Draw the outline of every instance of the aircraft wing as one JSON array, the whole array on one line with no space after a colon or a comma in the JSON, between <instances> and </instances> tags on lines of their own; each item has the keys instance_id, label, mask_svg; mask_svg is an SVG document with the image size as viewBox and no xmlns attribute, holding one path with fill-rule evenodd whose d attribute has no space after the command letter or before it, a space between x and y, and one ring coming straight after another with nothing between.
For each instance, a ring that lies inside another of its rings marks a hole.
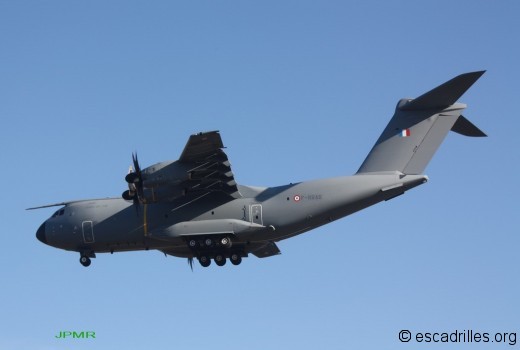
<instances>
[{"instance_id":1,"label":"aircraft wing","mask_svg":"<svg viewBox=\"0 0 520 350\"><path fill-rule=\"evenodd\" d=\"M179 159L180 163L188 164L189 168L188 172L189 178L186 183L188 192L199 191L207 192L210 191L220 191L226 193L235 198L241 197L227 156L223 150L224 146L220 135L218 131L212 131L191 135Z\"/></svg>"},{"instance_id":2,"label":"aircraft wing","mask_svg":"<svg viewBox=\"0 0 520 350\"><path fill-rule=\"evenodd\" d=\"M135 171L131 171L125 179L129 184L129 190L123 193L123 199L138 201L144 204L173 201L182 198L189 201L196 197L204 196L212 192L218 192L226 194L231 198L241 198L227 155L223 152L224 147L218 130L196 134L190 136L178 160L159 163L140 170L136 154L133 159Z\"/></svg>"}]
</instances>

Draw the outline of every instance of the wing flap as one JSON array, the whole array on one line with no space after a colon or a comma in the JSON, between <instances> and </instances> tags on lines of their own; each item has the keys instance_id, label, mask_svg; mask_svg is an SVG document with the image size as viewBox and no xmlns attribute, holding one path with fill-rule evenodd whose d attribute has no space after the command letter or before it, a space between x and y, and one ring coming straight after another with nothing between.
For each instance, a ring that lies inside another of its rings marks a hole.
<instances>
[{"instance_id":1,"label":"wing flap","mask_svg":"<svg viewBox=\"0 0 520 350\"><path fill-rule=\"evenodd\" d=\"M226 193L234 198L240 198L241 196L238 190L238 186L234 178L230 163L227 156L223 150L224 146L218 131L213 131L191 135L180 157L179 161L183 163L193 164L193 168L188 171L189 179L185 184L189 191L220 191Z\"/></svg>"}]
</instances>

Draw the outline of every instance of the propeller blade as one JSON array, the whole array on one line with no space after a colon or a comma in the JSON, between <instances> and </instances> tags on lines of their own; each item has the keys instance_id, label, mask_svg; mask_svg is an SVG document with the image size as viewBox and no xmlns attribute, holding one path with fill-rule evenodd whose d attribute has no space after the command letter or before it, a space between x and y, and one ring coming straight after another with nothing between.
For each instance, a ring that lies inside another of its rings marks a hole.
<instances>
[{"instance_id":1,"label":"propeller blade","mask_svg":"<svg viewBox=\"0 0 520 350\"><path fill-rule=\"evenodd\" d=\"M192 272L193 272L193 257L189 257L191 258L188 258L188 263L190 267Z\"/></svg>"},{"instance_id":2,"label":"propeller blade","mask_svg":"<svg viewBox=\"0 0 520 350\"><path fill-rule=\"evenodd\" d=\"M139 216L139 213L140 203L137 195L135 195L133 199L133 204L136 210L136 215Z\"/></svg>"},{"instance_id":3,"label":"propeller blade","mask_svg":"<svg viewBox=\"0 0 520 350\"><path fill-rule=\"evenodd\" d=\"M135 173L136 173L140 176L141 171L138 160L137 153L137 152L133 153L132 154L132 158L135 171Z\"/></svg>"},{"instance_id":4,"label":"propeller blade","mask_svg":"<svg viewBox=\"0 0 520 350\"><path fill-rule=\"evenodd\" d=\"M138 160L137 152L131 154L132 155L133 164L135 171L133 177L131 174L127 175L131 181L131 182L135 184L135 186L137 194L138 199L142 198L143 196L143 187L142 174L140 166Z\"/></svg>"},{"instance_id":5,"label":"propeller blade","mask_svg":"<svg viewBox=\"0 0 520 350\"><path fill-rule=\"evenodd\" d=\"M126 200L133 200L133 203L136 210L136 213L139 217L139 210L141 198L143 198L143 187L142 174L140 166L138 161L137 152L133 152L132 155L133 169L131 165L126 176L125 175L125 180L128 184L128 190L122 193L122 197Z\"/></svg>"}]
</instances>

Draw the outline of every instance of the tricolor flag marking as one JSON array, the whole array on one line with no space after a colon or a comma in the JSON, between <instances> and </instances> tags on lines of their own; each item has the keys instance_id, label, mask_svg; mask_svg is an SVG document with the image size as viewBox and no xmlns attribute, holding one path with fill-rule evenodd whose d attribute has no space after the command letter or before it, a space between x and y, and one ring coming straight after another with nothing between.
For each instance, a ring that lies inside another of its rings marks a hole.
<instances>
[{"instance_id":1,"label":"tricolor flag marking","mask_svg":"<svg viewBox=\"0 0 520 350\"><path fill-rule=\"evenodd\" d=\"M409 137L411 135L410 130L411 129L403 129L401 132L400 136L403 137Z\"/></svg>"}]
</instances>

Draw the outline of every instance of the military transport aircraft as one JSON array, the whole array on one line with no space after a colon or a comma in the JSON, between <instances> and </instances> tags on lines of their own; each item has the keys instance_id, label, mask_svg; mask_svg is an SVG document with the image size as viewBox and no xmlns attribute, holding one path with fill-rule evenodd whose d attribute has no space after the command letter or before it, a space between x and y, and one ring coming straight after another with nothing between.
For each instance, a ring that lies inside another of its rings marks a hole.
<instances>
[{"instance_id":1,"label":"military transport aircraft","mask_svg":"<svg viewBox=\"0 0 520 350\"><path fill-rule=\"evenodd\" d=\"M457 102L458 98L480 78L484 71L461 74L415 99L401 99L398 103L393 117L355 175L295 183L274 187L251 187L237 184L218 130L191 135L178 160L158 163L141 169L136 153L132 155L133 165L125 179L129 187L120 198L97 199L65 202L29 209L62 206L38 228L36 235L38 240L51 246L80 253L80 263L88 267L97 253L155 249L172 256L188 258L191 267L195 257L205 268L213 262L222 267L228 259L235 266L250 254L263 258L281 254L276 242L298 235L378 203L398 196L428 180L423 171L449 130L468 136L487 136L461 114L467 105Z\"/></svg>"}]
</instances>

